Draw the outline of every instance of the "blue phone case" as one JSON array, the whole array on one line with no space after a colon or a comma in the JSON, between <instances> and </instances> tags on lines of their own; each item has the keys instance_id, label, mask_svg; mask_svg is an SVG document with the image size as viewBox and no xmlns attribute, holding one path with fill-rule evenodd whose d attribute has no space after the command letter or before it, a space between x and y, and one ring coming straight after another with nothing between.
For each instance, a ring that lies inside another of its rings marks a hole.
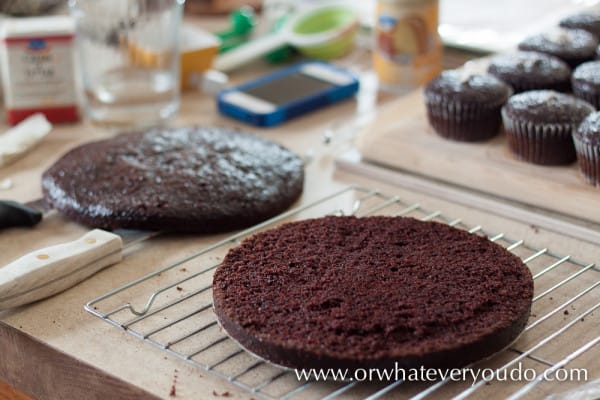
<instances>
[{"instance_id":1,"label":"blue phone case","mask_svg":"<svg viewBox=\"0 0 600 400\"><path fill-rule=\"evenodd\" d=\"M274 126L309 112L351 97L359 90L359 83L356 77L345 69L321 61L306 61L288 67L247 83L222 91L217 97L218 110L223 114L253 125L267 127ZM251 88L302 70L306 65L311 63L323 65L350 78L349 83L341 86L335 85L323 91L279 106L271 112L265 113L258 113L226 101L224 97L227 93Z\"/></svg>"}]
</instances>

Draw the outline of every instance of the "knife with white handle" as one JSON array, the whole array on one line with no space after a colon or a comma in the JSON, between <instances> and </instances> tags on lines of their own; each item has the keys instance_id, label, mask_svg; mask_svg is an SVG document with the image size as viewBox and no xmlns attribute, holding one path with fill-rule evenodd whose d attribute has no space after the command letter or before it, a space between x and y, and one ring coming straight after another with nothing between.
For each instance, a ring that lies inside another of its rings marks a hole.
<instances>
[{"instance_id":1,"label":"knife with white handle","mask_svg":"<svg viewBox=\"0 0 600 400\"><path fill-rule=\"evenodd\" d=\"M87 278L101 269L121 261L122 257L123 243L121 236L100 229L96 229L87 233L80 238L71 242L57 245L34 251L14 261L0 269L0 310L6 309L30 303L50 296L71 287Z\"/></svg>"}]
</instances>

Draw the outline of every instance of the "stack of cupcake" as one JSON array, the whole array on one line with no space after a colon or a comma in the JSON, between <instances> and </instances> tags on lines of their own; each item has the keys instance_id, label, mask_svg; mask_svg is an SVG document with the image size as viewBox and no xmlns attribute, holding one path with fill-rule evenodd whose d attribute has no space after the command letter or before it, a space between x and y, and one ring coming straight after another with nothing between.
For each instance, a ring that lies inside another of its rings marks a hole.
<instances>
[{"instance_id":1,"label":"stack of cupcake","mask_svg":"<svg viewBox=\"0 0 600 400\"><path fill-rule=\"evenodd\" d=\"M600 112L594 112L600 108L600 61L592 61L600 52L600 14L576 14L562 20L559 27L547 33L531 36L519 44L519 51L513 54L501 55L492 59L486 74L469 73L467 69L444 72L425 87L425 94L428 120L436 132L443 137L451 140L472 142L488 140L498 133L503 123L507 136L509 149L520 160L541 165L563 165L572 163L579 159L580 169L586 181L600 187Z\"/></svg>"}]
</instances>

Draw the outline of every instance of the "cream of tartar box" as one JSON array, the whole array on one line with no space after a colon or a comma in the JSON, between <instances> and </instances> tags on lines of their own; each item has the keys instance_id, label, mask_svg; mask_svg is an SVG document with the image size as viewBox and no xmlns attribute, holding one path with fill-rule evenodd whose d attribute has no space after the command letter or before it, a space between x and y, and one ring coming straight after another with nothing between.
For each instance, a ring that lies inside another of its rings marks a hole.
<instances>
[{"instance_id":1,"label":"cream of tartar box","mask_svg":"<svg viewBox=\"0 0 600 400\"><path fill-rule=\"evenodd\" d=\"M0 50L0 62L7 120L9 124L14 125L32 114L39 112L45 114L48 120L55 123L77 121L79 117L77 101L74 59L74 22L69 16L47 16L49 17L9 18L3 20L1 29L2 43Z\"/></svg>"}]
</instances>

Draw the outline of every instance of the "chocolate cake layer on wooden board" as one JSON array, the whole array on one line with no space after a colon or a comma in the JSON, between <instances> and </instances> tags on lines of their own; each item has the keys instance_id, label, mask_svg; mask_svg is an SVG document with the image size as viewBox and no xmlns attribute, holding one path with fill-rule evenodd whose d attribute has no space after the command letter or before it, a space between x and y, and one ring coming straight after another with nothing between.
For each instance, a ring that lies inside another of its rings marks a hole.
<instances>
[{"instance_id":1,"label":"chocolate cake layer on wooden board","mask_svg":"<svg viewBox=\"0 0 600 400\"><path fill-rule=\"evenodd\" d=\"M303 163L300 158L285 148L271 141L252 135L220 128L204 127L184 127L180 128L157 128L147 131L120 135L110 139L84 144L68 152L43 174L42 183L44 196L51 205L72 219L94 227L204 232L209 233L226 231L249 226L276 215L288 208L301 194L303 186Z\"/></svg>"}]
</instances>

